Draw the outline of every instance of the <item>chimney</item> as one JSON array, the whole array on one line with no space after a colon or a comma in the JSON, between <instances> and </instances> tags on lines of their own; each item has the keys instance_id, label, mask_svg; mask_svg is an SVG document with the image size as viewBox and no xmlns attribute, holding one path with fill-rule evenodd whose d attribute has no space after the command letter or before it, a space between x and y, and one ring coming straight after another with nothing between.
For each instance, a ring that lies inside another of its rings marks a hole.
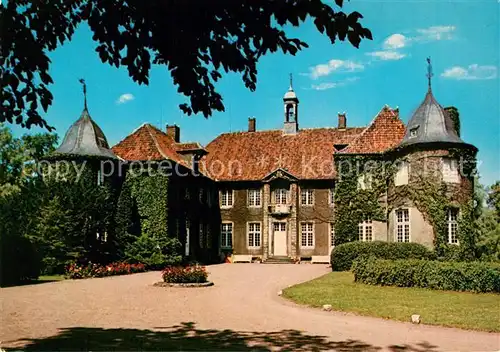
<instances>
[{"instance_id":1,"label":"chimney","mask_svg":"<svg viewBox=\"0 0 500 352\"><path fill-rule=\"evenodd\" d=\"M346 114L344 111L341 115L340 111L338 114L338 129L341 130L345 130L346 128L346 123L347 121Z\"/></svg>"},{"instance_id":2,"label":"chimney","mask_svg":"<svg viewBox=\"0 0 500 352\"><path fill-rule=\"evenodd\" d=\"M248 122L248 132L255 132L256 130L256 118L254 117L249 117Z\"/></svg>"},{"instance_id":3,"label":"chimney","mask_svg":"<svg viewBox=\"0 0 500 352\"><path fill-rule=\"evenodd\" d=\"M180 141L180 130L179 126L175 125L168 125L167 123L166 128L166 134L172 138L176 143L179 143Z\"/></svg>"}]
</instances>

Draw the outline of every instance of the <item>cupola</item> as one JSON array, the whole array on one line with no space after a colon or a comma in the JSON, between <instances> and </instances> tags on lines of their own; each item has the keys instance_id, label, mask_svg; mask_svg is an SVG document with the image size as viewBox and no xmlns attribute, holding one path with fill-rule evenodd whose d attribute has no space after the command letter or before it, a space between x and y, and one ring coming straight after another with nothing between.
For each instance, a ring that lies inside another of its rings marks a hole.
<instances>
[{"instance_id":1,"label":"cupola","mask_svg":"<svg viewBox=\"0 0 500 352\"><path fill-rule=\"evenodd\" d=\"M116 159L116 157L109 147L107 140L102 130L93 120L88 112L86 94L86 86L84 80L80 80L83 86L84 96L84 108L79 119L68 129L61 145L55 150L54 155L71 155L92 156L106 158Z\"/></svg>"},{"instance_id":2,"label":"cupola","mask_svg":"<svg viewBox=\"0 0 500 352\"><path fill-rule=\"evenodd\" d=\"M433 94L431 85L432 69L429 57L428 60L428 89L425 97L423 101L413 114L407 125L406 133L400 145L402 146L431 143L441 143L466 144L458 135L453 122L449 115L437 101Z\"/></svg>"},{"instance_id":3,"label":"cupola","mask_svg":"<svg viewBox=\"0 0 500 352\"><path fill-rule=\"evenodd\" d=\"M288 90L285 94L283 99L284 105L284 115L285 119L284 124L284 128L283 130L284 134L295 134L298 130L298 107L299 101L295 92L293 89L292 74L290 74L290 85Z\"/></svg>"}]
</instances>

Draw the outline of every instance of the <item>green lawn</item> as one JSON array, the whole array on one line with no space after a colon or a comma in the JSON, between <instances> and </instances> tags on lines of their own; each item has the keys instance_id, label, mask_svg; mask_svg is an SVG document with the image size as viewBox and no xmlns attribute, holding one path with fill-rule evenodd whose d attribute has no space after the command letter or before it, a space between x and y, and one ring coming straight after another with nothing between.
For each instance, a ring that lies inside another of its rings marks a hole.
<instances>
[{"instance_id":1,"label":"green lawn","mask_svg":"<svg viewBox=\"0 0 500 352\"><path fill-rule=\"evenodd\" d=\"M333 272L319 278L283 290L283 295L297 303L315 307L320 307L325 304L331 304L334 310L340 311L353 312L358 314L393 319L403 321L409 321L412 314L421 314L422 323L427 324L449 326L470 329L500 332L500 294L478 294L462 292L443 291L415 288L383 287L354 283L353 274L349 272Z\"/></svg>"},{"instance_id":2,"label":"green lawn","mask_svg":"<svg viewBox=\"0 0 500 352\"><path fill-rule=\"evenodd\" d=\"M65 279L66 278L62 275L41 275L37 280L37 281L44 282L60 281Z\"/></svg>"}]
</instances>

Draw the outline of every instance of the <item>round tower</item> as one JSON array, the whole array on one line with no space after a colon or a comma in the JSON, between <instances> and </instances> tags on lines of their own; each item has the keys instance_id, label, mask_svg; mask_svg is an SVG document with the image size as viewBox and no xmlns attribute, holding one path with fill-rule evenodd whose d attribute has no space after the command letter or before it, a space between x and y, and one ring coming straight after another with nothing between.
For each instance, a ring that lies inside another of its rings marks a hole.
<instances>
[{"instance_id":1,"label":"round tower","mask_svg":"<svg viewBox=\"0 0 500 352\"><path fill-rule=\"evenodd\" d=\"M79 180L84 176L92 179L95 184L100 185L104 183L104 175L111 175L117 165L118 159L109 147L107 140L102 130L92 118L88 112L85 80L80 80L83 86L84 100L84 107L79 119L74 122L66 132L63 140L61 144L48 159L52 162L50 176L55 175L55 179L66 179L75 177Z\"/></svg>"},{"instance_id":2,"label":"round tower","mask_svg":"<svg viewBox=\"0 0 500 352\"><path fill-rule=\"evenodd\" d=\"M458 134L452 119L434 97L431 86L432 70L430 60L428 58L428 89L423 101L413 114L407 124L405 136L395 151L395 172L393 182L390 182L388 203L389 207L389 238L394 233L394 241L413 242L421 243L439 251L448 244L458 245L468 242L465 246L471 245L461 232L466 231L461 224L471 220L471 204L473 200L476 147L463 141Z\"/></svg>"}]
</instances>

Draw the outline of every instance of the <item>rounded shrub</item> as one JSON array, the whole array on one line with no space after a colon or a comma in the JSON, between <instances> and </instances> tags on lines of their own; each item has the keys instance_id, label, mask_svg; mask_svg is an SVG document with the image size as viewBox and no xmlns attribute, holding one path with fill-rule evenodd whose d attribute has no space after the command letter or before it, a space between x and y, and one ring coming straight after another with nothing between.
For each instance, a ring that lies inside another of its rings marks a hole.
<instances>
[{"instance_id":1,"label":"rounded shrub","mask_svg":"<svg viewBox=\"0 0 500 352\"><path fill-rule=\"evenodd\" d=\"M342 244L337 246L332 250L330 262L331 262L332 271L345 271L350 270L352 264L355 259L362 255L367 255L384 259L435 259L434 252L430 250L426 247L420 244L414 243L388 242L379 241L369 242L361 242L357 241Z\"/></svg>"}]
</instances>

